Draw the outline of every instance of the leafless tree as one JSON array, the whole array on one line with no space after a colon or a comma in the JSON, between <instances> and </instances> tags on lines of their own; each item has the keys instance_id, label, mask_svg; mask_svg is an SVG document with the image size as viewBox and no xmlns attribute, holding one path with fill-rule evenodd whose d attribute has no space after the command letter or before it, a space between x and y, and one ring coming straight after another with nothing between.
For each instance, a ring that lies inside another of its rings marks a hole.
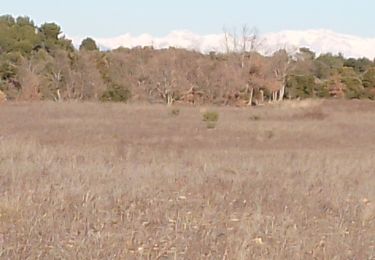
<instances>
[{"instance_id":1,"label":"leafless tree","mask_svg":"<svg viewBox=\"0 0 375 260\"><path fill-rule=\"evenodd\" d=\"M18 99L27 100L39 100L40 98L40 88L41 82L40 78L38 74L38 64L36 64L29 60L25 59L23 59L20 66L19 65L19 69L17 77L19 82L20 82L22 89L21 94Z\"/></svg>"},{"instance_id":2,"label":"leafless tree","mask_svg":"<svg viewBox=\"0 0 375 260\"><path fill-rule=\"evenodd\" d=\"M245 90L247 97L248 95L247 105L250 106L254 103L254 93L256 85L254 82L254 78L255 74L253 73L254 59L255 54L256 55L257 51L261 44L259 40L257 28L250 29L247 25L243 25L241 29L241 35L239 40L235 28L231 34L225 27L224 30L224 37L226 50L228 55L232 54L238 58L239 65L242 72L242 76L247 78L246 83Z\"/></svg>"},{"instance_id":3,"label":"leafless tree","mask_svg":"<svg viewBox=\"0 0 375 260\"><path fill-rule=\"evenodd\" d=\"M272 93L272 101L281 101L284 99L286 84L286 80L287 75L291 68L292 62L293 61L292 56L288 54L289 53L285 50L280 50L274 54L272 58L272 66L271 64L272 71L274 75L275 80L278 82L280 87Z\"/></svg>"}]
</instances>

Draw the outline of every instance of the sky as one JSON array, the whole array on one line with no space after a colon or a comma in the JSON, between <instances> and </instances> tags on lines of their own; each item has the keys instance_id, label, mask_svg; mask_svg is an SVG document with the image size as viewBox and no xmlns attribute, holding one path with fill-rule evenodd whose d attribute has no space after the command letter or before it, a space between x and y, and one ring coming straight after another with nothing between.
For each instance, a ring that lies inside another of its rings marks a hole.
<instances>
[{"instance_id":1,"label":"sky","mask_svg":"<svg viewBox=\"0 0 375 260\"><path fill-rule=\"evenodd\" d=\"M239 28L245 24L250 27L256 27L260 33L276 32L286 30L326 29L341 33L350 34L365 37L375 37L375 20L373 16L375 8L375 0L316 0L312 1L290 0L173 0L66 0L22 0L14 0L1 3L0 14L10 14L15 16L26 15L32 18L38 25L44 22L55 22L61 26L64 33L69 36L86 37L113 37L129 33L136 35L147 33L157 36L163 36L174 30L188 30L198 34L222 33L223 27L232 28Z\"/></svg>"}]
</instances>

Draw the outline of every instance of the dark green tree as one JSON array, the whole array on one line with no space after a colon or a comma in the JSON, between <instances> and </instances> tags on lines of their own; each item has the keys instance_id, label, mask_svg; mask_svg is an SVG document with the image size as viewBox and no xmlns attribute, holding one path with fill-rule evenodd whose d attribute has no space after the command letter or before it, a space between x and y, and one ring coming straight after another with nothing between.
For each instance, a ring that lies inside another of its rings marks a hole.
<instances>
[{"instance_id":1,"label":"dark green tree","mask_svg":"<svg viewBox=\"0 0 375 260\"><path fill-rule=\"evenodd\" d=\"M314 76L312 75L290 75L287 77L286 88L286 96L290 98L291 99L302 98L300 99L312 97L314 96L314 89L316 88L315 83Z\"/></svg>"},{"instance_id":2,"label":"dark green tree","mask_svg":"<svg viewBox=\"0 0 375 260\"><path fill-rule=\"evenodd\" d=\"M112 84L108 89L103 92L100 98L101 101L104 102L127 102L131 97L131 93L129 89L122 86L116 84Z\"/></svg>"},{"instance_id":3,"label":"dark green tree","mask_svg":"<svg viewBox=\"0 0 375 260\"><path fill-rule=\"evenodd\" d=\"M18 16L16 20L16 24L22 26L28 26L35 27L35 25L33 21L27 16Z\"/></svg>"},{"instance_id":4,"label":"dark green tree","mask_svg":"<svg viewBox=\"0 0 375 260\"><path fill-rule=\"evenodd\" d=\"M4 23L5 24L10 25L10 26L15 24L15 18L14 20L13 16L9 15L4 15L0 16L0 23Z\"/></svg>"},{"instance_id":5,"label":"dark green tree","mask_svg":"<svg viewBox=\"0 0 375 260\"><path fill-rule=\"evenodd\" d=\"M39 29L39 30L43 37L47 40L53 40L57 41L58 39L58 37L61 33L61 27L54 23L44 23Z\"/></svg>"},{"instance_id":6,"label":"dark green tree","mask_svg":"<svg viewBox=\"0 0 375 260\"><path fill-rule=\"evenodd\" d=\"M42 40L40 36L37 32L37 28L35 26L33 21L28 17L18 17L16 20L16 25L14 25L14 34L15 38L14 51L18 51L22 53L22 54L29 55L35 48L41 44L41 40Z\"/></svg>"},{"instance_id":7,"label":"dark green tree","mask_svg":"<svg viewBox=\"0 0 375 260\"><path fill-rule=\"evenodd\" d=\"M374 100L375 98L375 67L371 67L373 68L368 69L363 76L362 81L362 83L365 89L364 91L368 98Z\"/></svg>"},{"instance_id":8,"label":"dark green tree","mask_svg":"<svg viewBox=\"0 0 375 260\"><path fill-rule=\"evenodd\" d=\"M367 71L363 76L363 80L362 80L364 88L375 88L375 67L368 69Z\"/></svg>"},{"instance_id":9,"label":"dark green tree","mask_svg":"<svg viewBox=\"0 0 375 260\"><path fill-rule=\"evenodd\" d=\"M373 63L367 58L362 58L356 59L354 58L350 58L346 60L345 61L343 65L344 66L353 68L357 73L362 73L364 72L372 66L373 66Z\"/></svg>"},{"instance_id":10,"label":"dark green tree","mask_svg":"<svg viewBox=\"0 0 375 260\"><path fill-rule=\"evenodd\" d=\"M59 40L59 36L61 33L61 27L54 23L45 23L39 27L39 32L43 40L43 47L49 52L56 48L58 45Z\"/></svg>"},{"instance_id":11,"label":"dark green tree","mask_svg":"<svg viewBox=\"0 0 375 260\"><path fill-rule=\"evenodd\" d=\"M337 69L342 68L345 61L345 58L341 55L343 54L334 55L330 53L326 53L328 54L321 54L316 60L326 65L331 69Z\"/></svg>"},{"instance_id":12,"label":"dark green tree","mask_svg":"<svg viewBox=\"0 0 375 260\"><path fill-rule=\"evenodd\" d=\"M18 17L15 22L14 18L11 18L7 16L0 17L0 53L20 52L23 55L27 56L41 43L41 39L37 32L33 22L29 17Z\"/></svg>"},{"instance_id":13,"label":"dark green tree","mask_svg":"<svg viewBox=\"0 0 375 260\"><path fill-rule=\"evenodd\" d=\"M314 74L317 78L322 79L327 79L331 76L335 74L341 67L342 69L345 59L341 54L335 55L334 55L330 53L325 53L327 54L322 54L317 58L314 61Z\"/></svg>"},{"instance_id":14,"label":"dark green tree","mask_svg":"<svg viewBox=\"0 0 375 260\"><path fill-rule=\"evenodd\" d=\"M80 50L93 51L99 50L96 43L92 38L88 37L89 38L84 39L81 44L79 48Z\"/></svg>"},{"instance_id":15,"label":"dark green tree","mask_svg":"<svg viewBox=\"0 0 375 260\"><path fill-rule=\"evenodd\" d=\"M49 52L51 52L57 49L62 49L68 51L74 51L74 48L72 44L71 40L66 39L65 36L59 37L62 32L60 26L54 23L44 23L39 29L39 31L42 37L43 41L43 47Z\"/></svg>"},{"instance_id":16,"label":"dark green tree","mask_svg":"<svg viewBox=\"0 0 375 260\"><path fill-rule=\"evenodd\" d=\"M345 89L344 90L346 98L351 99L357 99L365 97L365 93L363 85L361 79L354 69L351 67L344 67L339 70L339 74L341 78L341 82L345 85Z\"/></svg>"},{"instance_id":17,"label":"dark green tree","mask_svg":"<svg viewBox=\"0 0 375 260\"><path fill-rule=\"evenodd\" d=\"M304 47L302 48L300 48L299 51L302 56L306 59L314 60L316 56L316 54L308 48Z\"/></svg>"}]
</instances>

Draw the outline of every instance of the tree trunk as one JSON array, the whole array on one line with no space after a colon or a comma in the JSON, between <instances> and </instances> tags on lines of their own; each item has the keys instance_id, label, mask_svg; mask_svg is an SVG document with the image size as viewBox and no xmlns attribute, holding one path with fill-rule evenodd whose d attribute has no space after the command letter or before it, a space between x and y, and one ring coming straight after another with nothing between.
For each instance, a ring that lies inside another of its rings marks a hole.
<instances>
[{"instance_id":1,"label":"tree trunk","mask_svg":"<svg viewBox=\"0 0 375 260\"><path fill-rule=\"evenodd\" d=\"M277 100L277 95L278 91L273 91L272 94L272 102L276 102Z\"/></svg>"},{"instance_id":2,"label":"tree trunk","mask_svg":"<svg viewBox=\"0 0 375 260\"><path fill-rule=\"evenodd\" d=\"M167 105L170 106L173 104L174 100L171 94L167 94Z\"/></svg>"},{"instance_id":3,"label":"tree trunk","mask_svg":"<svg viewBox=\"0 0 375 260\"><path fill-rule=\"evenodd\" d=\"M250 91L250 95L249 100L247 105L250 106L252 106L253 100L254 88L252 87Z\"/></svg>"},{"instance_id":4,"label":"tree trunk","mask_svg":"<svg viewBox=\"0 0 375 260\"><path fill-rule=\"evenodd\" d=\"M60 89L57 89L56 94L57 96L56 101L59 102L61 101L61 98Z\"/></svg>"},{"instance_id":5,"label":"tree trunk","mask_svg":"<svg viewBox=\"0 0 375 260\"><path fill-rule=\"evenodd\" d=\"M284 83L279 91L279 99L277 100L282 101L283 101L283 100L285 93L285 85Z\"/></svg>"},{"instance_id":6,"label":"tree trunk","mask_svg":"<svg viewBox=\"0 0 375 260\"><path fill-rule=\"evenodd\" d=\"M263 105L264 101L264 92L261 88L260 92L261 98L261 102Z\"/></svg>"}]
</instances>

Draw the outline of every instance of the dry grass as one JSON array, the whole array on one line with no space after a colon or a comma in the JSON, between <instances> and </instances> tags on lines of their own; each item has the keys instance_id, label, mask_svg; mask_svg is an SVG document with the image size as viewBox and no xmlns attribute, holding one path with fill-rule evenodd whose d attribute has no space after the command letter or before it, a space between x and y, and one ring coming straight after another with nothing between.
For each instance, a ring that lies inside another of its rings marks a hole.
<instances>
[{"instance_id":1,"label":"dry grass","mask_svg":"<svg viewBox=\"0 0 375 260\"><path fill-rule=\"evenodd\" d=\"M0 90L0 104L5 102L7 99L5 94Z\"/></svg>"},{"instance_id":2,"label":"dry grass","mask_svg":"<svg viewBox=\"0 0 375 260\"><path fill-rule=\"evenodd\" d=\"M178 116L173 116L168 108L161 106L80 103L17 103L1 105L0 113L0 258L7 259L299 259L374 259L375 255L375 195L374 154L375 126L375 104L368 102L345 102L332 101L311 105L266 106L252 109L214 108L221 116L214 130L207 129L199 108L179 107Z\"/></svg>"}]
</instances>

